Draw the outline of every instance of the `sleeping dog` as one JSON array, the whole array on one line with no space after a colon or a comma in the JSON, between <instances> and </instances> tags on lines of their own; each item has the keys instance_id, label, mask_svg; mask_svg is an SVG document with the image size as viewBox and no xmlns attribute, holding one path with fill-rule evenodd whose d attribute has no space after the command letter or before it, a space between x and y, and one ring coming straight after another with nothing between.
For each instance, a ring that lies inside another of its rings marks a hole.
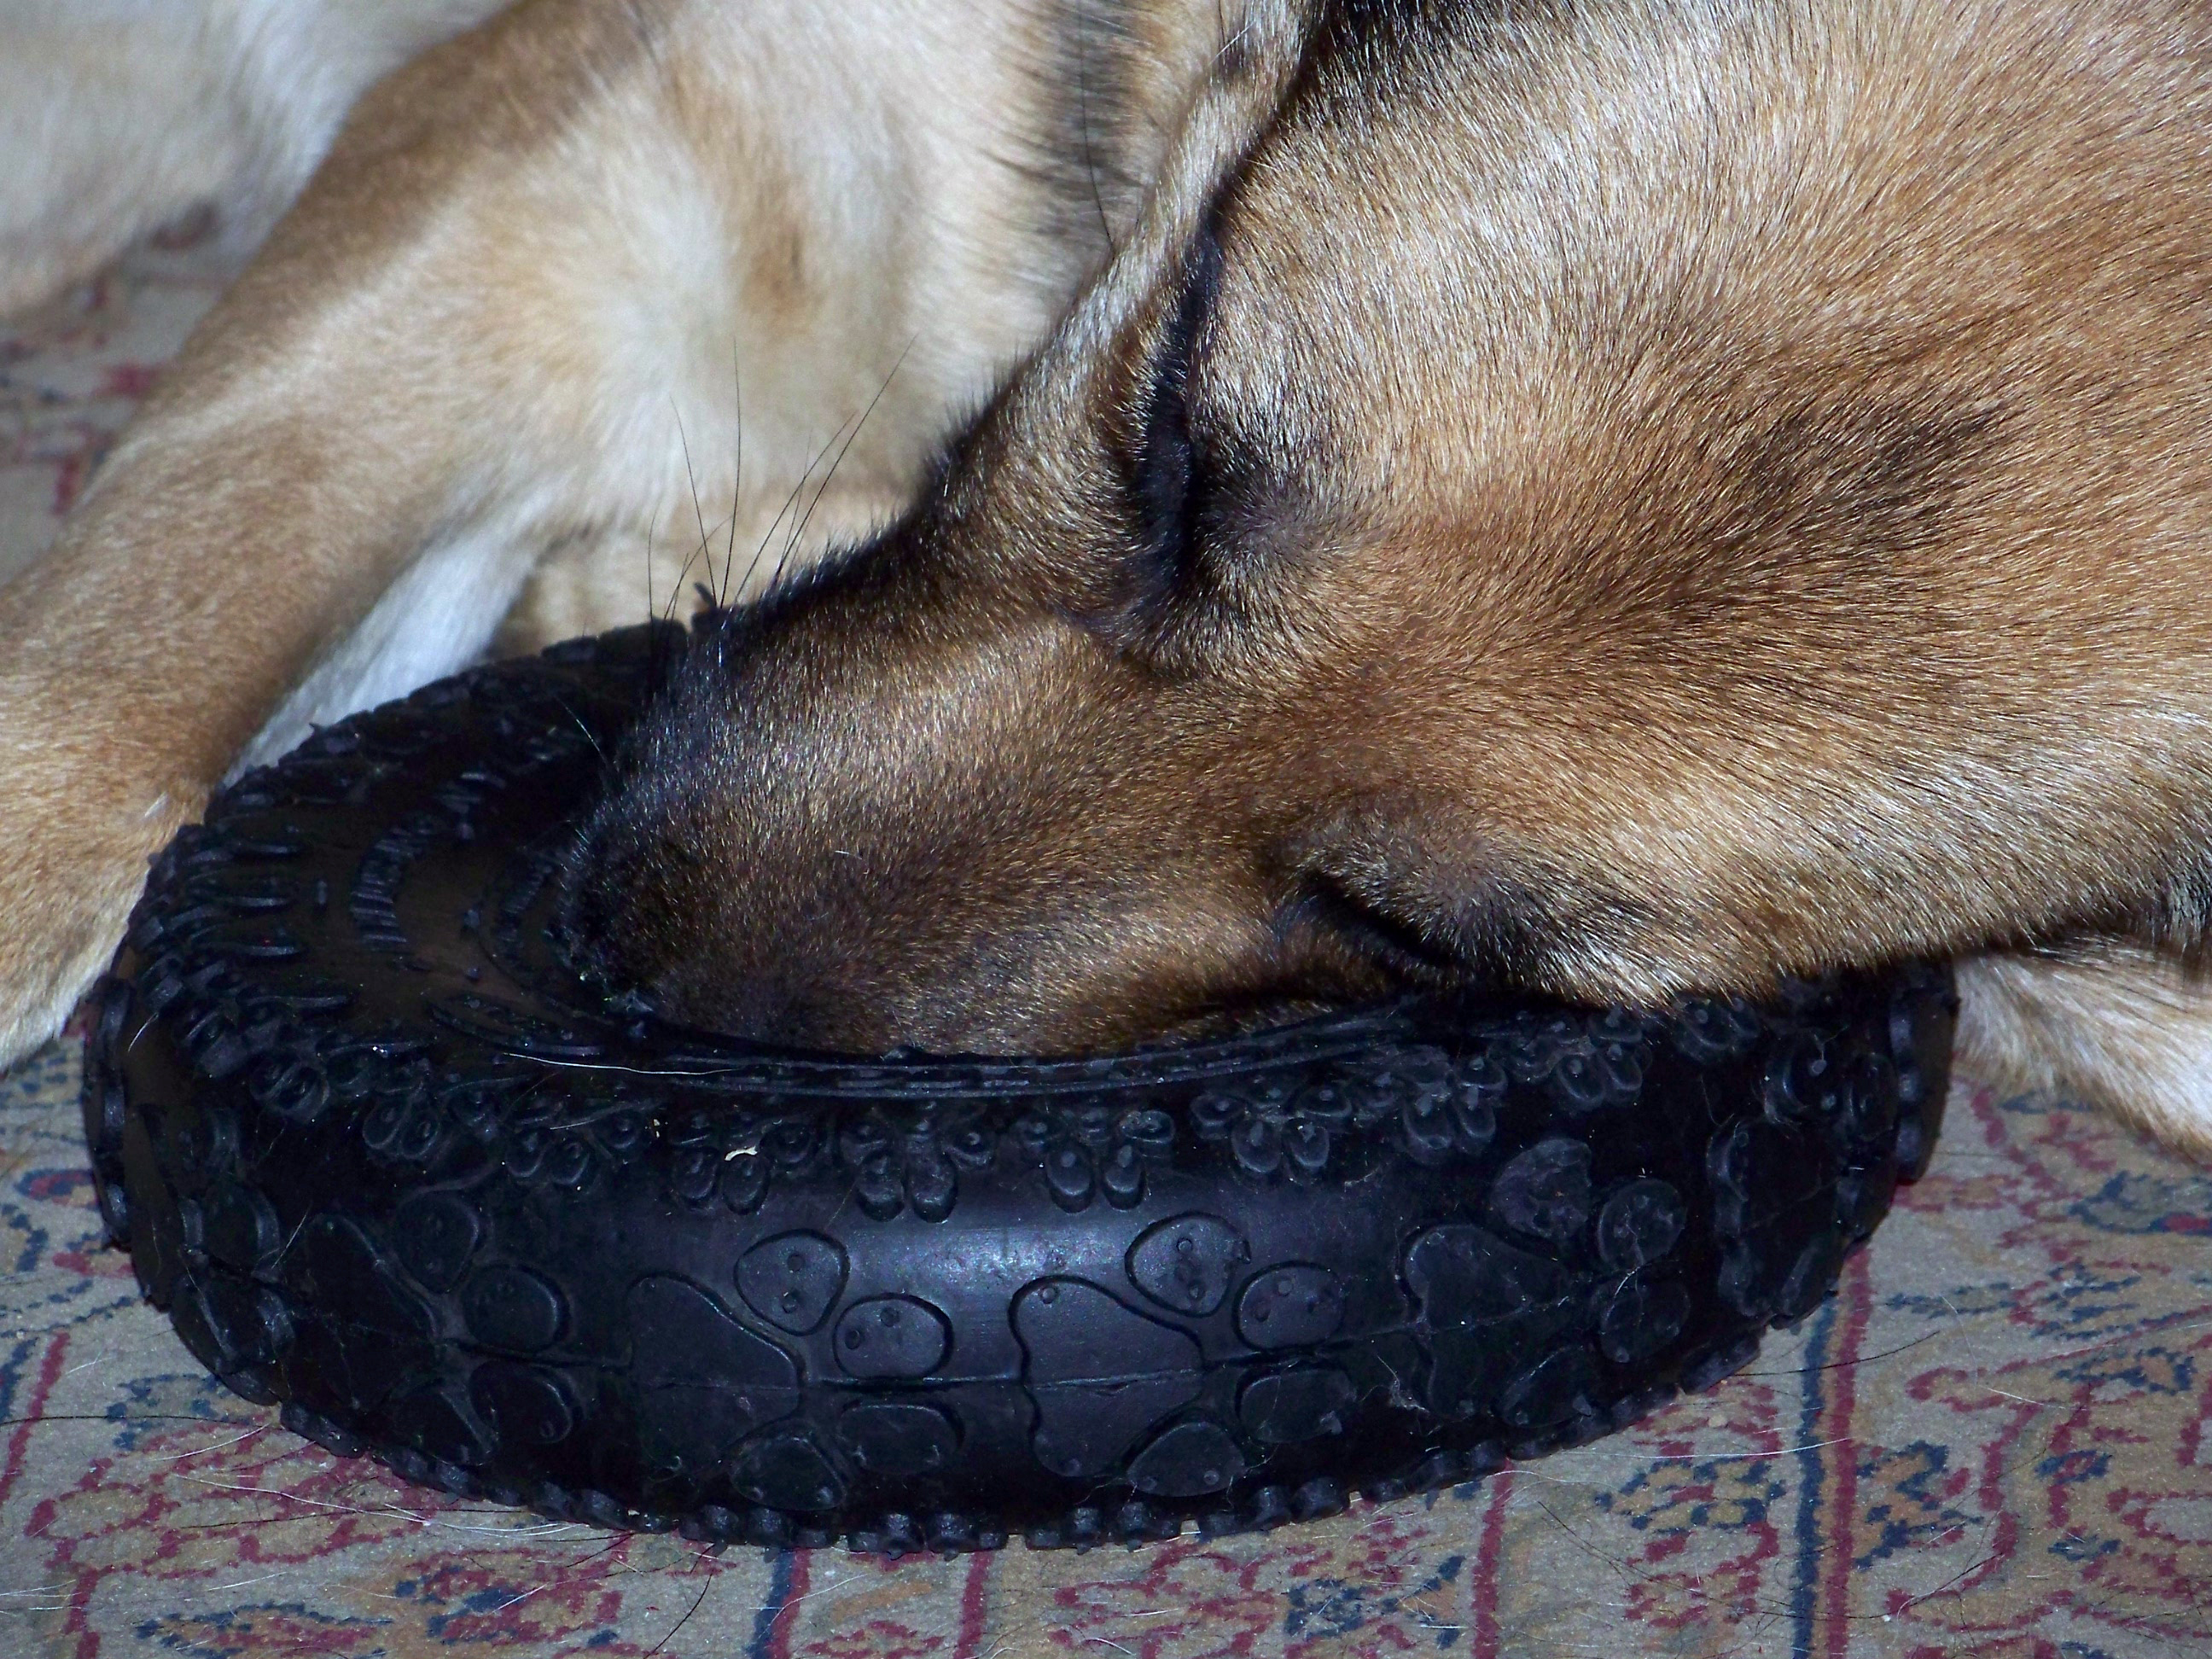
<instances>
[{"instance_id":1,"label":"sleeping dog","mask_svg":"<svg viewBox=\"0 0 2212 1659\"><path fill-rule=\"evenodd\" d=\"M568 871L568 913L595 967L684 1020L812 1048L1079 1050L1413 984L1474 981L1642 1004L1911 956L1960 957L1969 1063L2098 1098L2182 1149L2212 1157L2212 9L2170 0L532 0L419 56L363 96L304 193L117 450L50 558L0 592L0 1059L51 1033L112 949L147 858L227 775L330 719L497 650L635 619L697 580L715 609L675 684L619 759ZM204 10L190 50L258 68L240 122L320 97L379 54L246 53L263 4L141 1L115 27ZM72 233L91 248L187 205L172 177L248 207L284 190L247 132ZM48 224L118 119L70 102L18 167L14 227ZM395 54L483 8L381 1L321 8ZM2 224L0 294L49 273ZM77 51L55 7L42 50Z\"/></svg>"}]
</instances>

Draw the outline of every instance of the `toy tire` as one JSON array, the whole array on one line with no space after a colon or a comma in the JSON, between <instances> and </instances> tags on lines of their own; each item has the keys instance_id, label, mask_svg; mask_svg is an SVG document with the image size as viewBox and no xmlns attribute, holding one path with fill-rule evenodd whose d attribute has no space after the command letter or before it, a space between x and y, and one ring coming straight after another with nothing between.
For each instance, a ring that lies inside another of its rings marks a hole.
<instances>
[{"instance_id":1,"label":"toy tire","mask_svg":"<svg viewBox=\"0 0 2212 1659\"><path fill-rule=\"evenodd\" d=\"M640 628L471 672L337 726L227 790L158 860L88 1033L83 1111L102 1212L149 1297L223 1383L335 1453L374 1455L409 1480L599 1525L775 1546L848 1542L872 1553L1085 1544L1261 1528L1449 1485L1608 1432L1743 1365L1766 1329L1815 1307L1929 1151L1945 1093L1954 1000L1948 971L1923 967L1796 988L1772 1007L1696 1002L1663 1017L1517 1003L1412 1000L1213 1043L1079 1060L807 1059L673 1029L614 1006L564 969L547 922L561 838L682 633Z\"/></svg>"}]
</instances>

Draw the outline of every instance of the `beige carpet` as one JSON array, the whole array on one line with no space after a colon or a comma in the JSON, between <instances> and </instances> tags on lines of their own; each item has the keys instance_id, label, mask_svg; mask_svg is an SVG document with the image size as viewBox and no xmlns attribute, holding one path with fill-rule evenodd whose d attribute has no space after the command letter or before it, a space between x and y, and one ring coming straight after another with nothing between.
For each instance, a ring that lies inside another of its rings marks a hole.
<instances>
[{"instance_id":1,"label":"beige carpet","mask_svg":"<svg viewBox=\"0 0 2212 1659\"><path fill-rule=\"evenodd\" d=\"M1231 1543L884 1564L832 1552L703 1553L672 1538L616 1538L409 1490L370 1463L336 1461L215 1388L136 1292L125 1259L100 1248L76 1121L75 1052L58 1044L0 1085L0 1655L427 1659L431 1656L812 1656L816 1659L1291 1656L1989 1656L1990 1659L2171 1659L2212 1653L2212 1182L2092 1116L1960 1085L1934 1169L1845 1274L1841 1295L1734 1380L1626 1435L1450 1492ZM33 556L214 286L189 251L152 251L37 316L0 321L0 574Z\"/></svg>"}]
</instances>

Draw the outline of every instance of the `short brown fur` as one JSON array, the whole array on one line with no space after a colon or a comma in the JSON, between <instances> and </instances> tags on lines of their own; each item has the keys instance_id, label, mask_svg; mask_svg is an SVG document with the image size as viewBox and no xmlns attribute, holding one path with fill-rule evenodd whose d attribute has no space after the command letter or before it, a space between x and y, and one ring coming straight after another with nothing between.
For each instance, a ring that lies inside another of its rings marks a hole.
<instances>
[{"instance_id":1,"label":"short brown fur","mask_svg":"<svg viewBox=\"0 0 2212 1659\"><path fill-rule=\"evenodd\" d=\"M1326 17L1239 142L1174 159L1137 240L968 442L939 495L842 574L738 629L641 750L642 777L608 805L577 878L611 964L691 1017L806 1043L1072 1048L1119 1042L1255 999L1364 991L1395 975L1474 975L1600 1000L1770 988L1778 974L2117 931L2187 952L2203 932L2212 617L2202 600L2212 514L2212 267L2200 9L2008 4L1747 5L1370 8L1378 21ZM1122 594L1146 539L1129 482L1164 336L1209 215L1222 265L1189 361L1192 441L1246 474L1196 532L1169 592Z\"/></svg>"},{"instance_id":2,"label":"short brown fur","mask_svg":"<svg viewBox=\"0 0 2212 1659\"><path fill-rule=\"evenodd\" d=\"M1640 1002L1907 955L1965 955L1974 1059L2104 1097L2171 1141L2212 1156L2212 1000L2196 972L2212 901L2212 618L2203 601L2212 514L2211 13L2184 0L971 0L525 3L370 93L299 207L188 352L49 560L0 593L0 1060L49 1032L112 946L145 858L237 760L482 650L641 615L649 553L685 543L729 598L777 591L716 630L632 748L573 866L572 916L602 967L688 1018L805 1044L1070 1049L1414 982L1474 980Z\"/></svg>"}]
</instances>

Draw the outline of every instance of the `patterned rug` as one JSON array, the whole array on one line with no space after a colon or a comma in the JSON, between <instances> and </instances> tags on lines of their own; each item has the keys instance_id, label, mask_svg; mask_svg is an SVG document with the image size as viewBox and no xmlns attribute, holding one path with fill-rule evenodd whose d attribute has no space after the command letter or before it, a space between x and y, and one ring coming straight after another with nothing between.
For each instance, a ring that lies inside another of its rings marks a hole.
<instances>
[{"instance_id":1,"label":"patterned rug","mask_svg":"<svg viewBox=\"0 0 2212 1659\"><path fill-rule=\"evenodd\" d=\"M408 1489L371 1462L338 1461L216 1388L137 1293L126 1258L100 1246L76 1111L76 1051L58 1043L0 1084L0 1655L362 1659L655 1655L788 1659L1103 1659L1677 1655L1773 1659L1973 1653L1989 1659L2169 1659L2212 1649L2212 1182L2094 1116L1960 1084L1934 1168L1845 1273L1840 1294L1734 1379L1620 1437L1452 1492L1231 1542L883 1563L830 1551L710 1553L671 1537L616 1537ZM44 313L0 323L0 575L34 554L218 282L188 251L152 249Z\"/></svg>"}]
</instances>

